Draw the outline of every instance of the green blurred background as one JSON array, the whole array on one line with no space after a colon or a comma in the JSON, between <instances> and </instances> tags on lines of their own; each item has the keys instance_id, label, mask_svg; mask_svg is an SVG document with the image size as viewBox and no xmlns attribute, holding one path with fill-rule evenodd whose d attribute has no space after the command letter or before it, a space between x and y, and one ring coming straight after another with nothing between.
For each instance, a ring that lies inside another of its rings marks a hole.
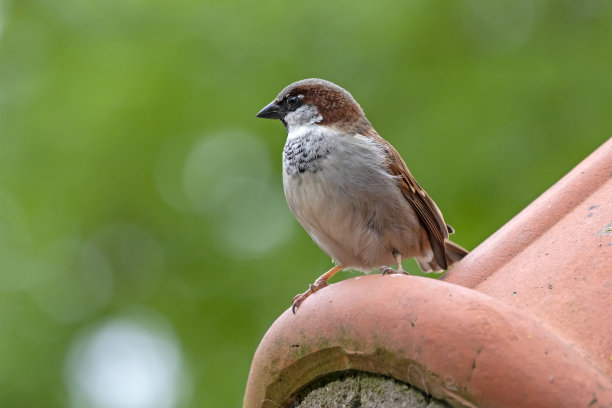
<instances>
[{"instance_id":1,"label":"green blurred background","mask_svg":"<svg viewBox=\"0 0 612 408\"><path fill-rule=\"evenodd\" d=\"M314 245L289 212L282 194L280 158L286 132L280 123L253 118L286 84L307 77L322 77L345 87L356 97L379 132L398 149L421 184L432 195L457 233L453 238L468 249L474 248L608 138L612 132L612 3L604 1L425 1L332 2L161 0L0 0L0 407L240 407L253 351L269 325L289 306L291 298L331 266L331 261ZM340 280L357 274L344 271Z\"/></svg>"}]
</instances>

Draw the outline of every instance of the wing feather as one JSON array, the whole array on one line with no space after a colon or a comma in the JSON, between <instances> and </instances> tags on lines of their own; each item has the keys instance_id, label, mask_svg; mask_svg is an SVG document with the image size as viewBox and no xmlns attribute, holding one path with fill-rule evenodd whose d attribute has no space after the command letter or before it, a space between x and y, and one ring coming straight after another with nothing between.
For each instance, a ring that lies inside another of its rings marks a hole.
<instances>
[{"instance_id":1,"label":"wing feather","mask_svg":"<svg viewBox=\"0 0 612 408\"><path fill-rule=\"evenodd\" d=\"M403 160L393 146L377 134L376 133L368 135L384 146L388 156L388 165L389 173L398 177L398 185L404 196L414 209L426 231L435 259L441 268L448 269L445 251L445 241L449 236L449 230L453 230L445 223L440 211L434 202L414 178Z\"/></svg>"}]
</instances>

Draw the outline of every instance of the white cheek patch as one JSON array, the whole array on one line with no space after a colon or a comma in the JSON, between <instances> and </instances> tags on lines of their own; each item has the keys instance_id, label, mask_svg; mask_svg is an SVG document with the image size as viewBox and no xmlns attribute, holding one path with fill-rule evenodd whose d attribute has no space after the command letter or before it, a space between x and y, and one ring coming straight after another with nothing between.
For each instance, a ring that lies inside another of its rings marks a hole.
<instances>
[{"instance_id":1,"label":"white cheek patch","mask_svg":"<svg viewBox=\"0 0 612 408\"><path fill-rule=\"evenodd\" d=\"M322 117L315 106L307 105L303 105L294 111L287 114L284 119L288 127L295 127L317 123L322 121Z\"/></svg>"}]
</instances>

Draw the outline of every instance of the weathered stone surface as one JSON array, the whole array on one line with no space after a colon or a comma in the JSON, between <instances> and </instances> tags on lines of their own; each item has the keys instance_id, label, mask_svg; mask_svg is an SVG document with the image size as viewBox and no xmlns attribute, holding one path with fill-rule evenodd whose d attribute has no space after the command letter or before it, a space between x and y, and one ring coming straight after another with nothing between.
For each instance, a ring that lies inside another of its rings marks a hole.
<instances>
[{"instance_id":1,"label":"weathered stone surface","mask_svg":"<svg viewBox=\"0 0 612 408\"><path fill-rule=\"evenodd\" d=\"M444 402L430 398L421 391L406 384L387 377L360 372L354 372L327 377L317 381L297 395L293 408L332 408L341 407L354 408L358 407L365 408L446 408L451 407Z\"/></svg>"}]
</instances>

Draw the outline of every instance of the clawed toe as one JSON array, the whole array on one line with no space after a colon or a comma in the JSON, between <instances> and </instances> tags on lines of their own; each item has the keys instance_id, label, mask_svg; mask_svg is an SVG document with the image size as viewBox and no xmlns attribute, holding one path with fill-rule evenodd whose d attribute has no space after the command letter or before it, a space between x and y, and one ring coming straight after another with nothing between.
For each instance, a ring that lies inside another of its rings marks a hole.
<instances>
[{"instance_id":1,"label":"clawed toe","mask_svg":"<svg viewBox=\"0 0 612 408\"><path fill-rule=\"evenodd\" d=\"M310 289L309 290L301 294L296 295L293 299L292 302L292 313L295 314L297 309L305 299L313 293Z\"/></svg>"},{"instance_id":2,"label":"clawed toe","mask_svg":"<svg viewBox=\"0 0 612 408\"><path fill-rule=\"evenodd\" d=\"M392 268L387 266L384 266L380 268L380 270L382 273L382 275L402 274L404 274L408 275L408 273L402 269L396 270Z\"/></svg>"},{"instance_id":3,"label":"clawed toe","mask_svg":"<svg viewBox=\"0 0 612 408\"><path fill-rule=\"evenodd\" d=\"M295 296L292 301L292 311L295 315L296 310L307 297L326 286L328 286L326 282L338 272L343 269L343 265L336 265L324 274L319 277L313 284L309 285L309 289L305 292L301 294Z\"/></svg>"},{"instance_id":4,"label":"clawed toe","mask_svg":"<svg viewBox=\"0 0 612 408\"><path fill-rule=\"evenodd\" d=\"M313 284L309 284L309 289L303 293L297 295L293 298L292 303L292 311L295 315L297 308L301 305L304 300L315 292L327 286L327 282L318 280Z\"/></svg>"}]
</instances>

